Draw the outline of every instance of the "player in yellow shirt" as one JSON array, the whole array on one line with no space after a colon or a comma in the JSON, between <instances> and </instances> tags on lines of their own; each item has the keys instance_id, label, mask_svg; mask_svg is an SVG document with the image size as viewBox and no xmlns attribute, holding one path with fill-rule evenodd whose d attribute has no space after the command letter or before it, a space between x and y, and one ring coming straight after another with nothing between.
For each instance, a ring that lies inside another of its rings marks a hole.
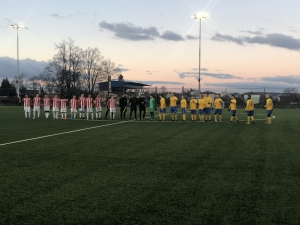
<instances>
[{"instance_id":1,"label":"player in yellow shirt","mask_svg":"<svg viewBox=\"0 0 300 225\"><path fill-rule=\"evenodd\" d=\"M190 106L191 116L192 122L195 122L196 120L196 111L197 101L194 96L192 96L190 102Z\"/></svg>"},{"instance_id":2,"label":"player in yellow shirt","mask_svg":"<svg viewBox=\"0 0 300 225\"><path fill-rule=\"evenodd\" d=\"M267 94L266 97L267 101L266 99L266 105L264 107L266 108L267 112L267 120L266 124L271 124L271 116L273 109L273 103L272 99L271 99L269 94Z\"/></svg>"},{"instance_id":3,"label":"player in yellow shirt","mask_svg":"<svg viewBox=\"0 0 300 225\"><path fill-rule=\"evenodd\" d=\"M208 92L207 91L205 99L207 104L205 110L205 117L206 123L208 120L211 121L211 111L212 101L211 97L210 97Z\"/></svg>"},{"instance_id":4,"label":"player in yellow shirt","mask_svg":"<svg viewBox=\"0 0 300 225\"><path fill-rule=\"evenodd\" d=\"M186 114L187 102L184 98L184 96L181 96L181 100L180 103L181 107L182 119L184 123L186 120Z\"/></svg>"},{"instance_id":5,"label":"player in yellow shirt","mask_svg":"<svg viewBox=\"0 0 300 225\"><path fill-rule=\"evenodd\" d=\"M215 110L214 115L215 122L217 122L217 114L219 114L219 122L222 122L222 103L223 103L222 99L221 99L219 94L218 94L214 102L214 106Z\"/></svg>"},{"instance_id":6,"label":"player in yellow shirt","mask_svg":"<svg viewBox=\"0 0 300 225\"><path fill-rule=\"evenodd\" d=\"M170 102L170 110L172 121L175 121L173 120L177 121L177 104L178 98L175 96L173 95L175 94L171 93Z\"/></svg>"},{"instance_id":7,"label":"player in yellow shirt","mask_svg":"<svg viewBox=\"0 0 300 225\"><path fill-rule=\"evenodd\" d=\"M201 95L201 97L198 101L199 111L199 117L200 121L198 122L204 122L204 112L207 105L207 103L204 97L204 95Z\"/></svg>"},{"instance_id":8,"label":"player in yellow shirt","mask_svg":"<svg viewBox=\"0 0 300 225\"><path fill-rule=\"evenodd\" d=\"M165 100L162 94L159 95L160 100L160 104L159 117L159 121L165 121L166 104Z\"/></svg>"},{"instance_id":9,"label":"player in yellow shirt","mask_svg":"<svg viewBox=\"0 0 300 225\"><path fill-rule=\"evenodd\" d=\"M232 122L235 117L237 123L239 122L238 117L236 115L236 102L235 95L232 95L231 98L230 107L229 105L228 111L231 111L231 117L229 123L233 123Z\"/></svg>"},{"instance_id":10,"label":"player in yellow shirt","mask_svg":"<svg viewBox=\"0 0 300 225\"><path fill-rule=\"evenodd\" d=\"M245 107L245 112L247 112L247 118L248 122L247 120L246 124L250 124L250 118L253 125L254 123L254 101L251 97L251 95L248 95L246 109Z\"/></svg>"}]
</instances>

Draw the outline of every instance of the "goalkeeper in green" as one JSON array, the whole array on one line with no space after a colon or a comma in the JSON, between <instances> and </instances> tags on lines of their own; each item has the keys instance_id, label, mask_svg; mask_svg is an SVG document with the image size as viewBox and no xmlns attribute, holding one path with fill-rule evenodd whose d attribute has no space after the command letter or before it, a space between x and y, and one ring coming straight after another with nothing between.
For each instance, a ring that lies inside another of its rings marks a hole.
<instances>
[{"instance_id":1,"label":"goalkeeper in green","mask_svg":"<svg viewBox=\"0 0 300 225\"><path fill-rule=\"evenodd\" d=\"M155 104L155 100L152 94L150 94L150 100L149 109L151 118L150 119L151 121L154 120L154 116Z\"/></svg>"}]
</instances>

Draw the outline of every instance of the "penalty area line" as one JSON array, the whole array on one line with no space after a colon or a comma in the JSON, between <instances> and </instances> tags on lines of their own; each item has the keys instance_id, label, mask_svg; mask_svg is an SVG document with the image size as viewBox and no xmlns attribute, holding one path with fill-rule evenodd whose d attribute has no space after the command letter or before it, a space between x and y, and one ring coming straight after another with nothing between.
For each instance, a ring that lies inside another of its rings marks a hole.
<instances>
[{"instance_id":1,"label":"penalty area line","mask_svg":"<svg viewBox=\"0 0 300 225\"><path fill-rule=\"evenodd\" d=\"M48 135L32 138L16 141L0 144L0 146L4 146L18 143L30 141L40 139L56 136L67 134L83 131L93 129L99 128L107 126L110 126L118 124L124 123L127 121L121 121L121 122L105 124L106 125L93 126L93 127L78 129L76 130L63 132L55 134Z\"/></svg>"}]
</instances>

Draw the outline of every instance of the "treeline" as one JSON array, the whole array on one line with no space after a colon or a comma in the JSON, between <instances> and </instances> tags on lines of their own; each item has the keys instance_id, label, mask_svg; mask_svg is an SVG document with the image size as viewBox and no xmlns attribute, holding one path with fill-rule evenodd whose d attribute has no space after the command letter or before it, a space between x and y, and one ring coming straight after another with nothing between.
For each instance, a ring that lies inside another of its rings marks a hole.
<instances>
[{"instance_id":1,"label":"treeline","mask_svg":"<svg viewBox=\"0 0 300 225\"><path fill-rule=\"evenodd\" d=\"M64 40L57 44L56 42L54 45L56 52L52 59L41 74L38 76L32 76L21 73L19 81L21 93L23 93L27 90L39 90L43 93L52 94L57 94L63 97L71 98L73 94L78 95L83 92L87 94L91 94L94 96L98 89L97 83L111 79L117 78L120 74L120 69L116 67L114 62L104 58L98 48L91 48L83 49L76 45L70 37L68 40ZM17 78L15 78L13 82L14 86L16 86Z\"/></svg>"}]
</instances>

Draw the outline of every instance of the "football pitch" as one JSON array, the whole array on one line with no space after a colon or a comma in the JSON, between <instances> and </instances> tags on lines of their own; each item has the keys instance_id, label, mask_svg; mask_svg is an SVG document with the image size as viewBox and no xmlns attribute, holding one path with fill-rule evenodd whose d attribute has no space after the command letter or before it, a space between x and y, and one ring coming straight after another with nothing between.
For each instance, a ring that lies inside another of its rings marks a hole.
<instances>
[{"instance_id":1,"label":"football pitch","mask_svg":"<svg viewBox=\"0 0 300 225\"><path fill-rule=\"evenodd\" d=\"M182 224L299 224L300 218L300 147L299 142L300 126L300 110L284 109L273 110L275 117L270 125L265 124L265 110L259 109L255 111L255 124L246 125L246 116L243 109L238 109L239 123L227 123L230 117L229 112L223 110L223 123L181 122L181 114L178 122L172 122L168 114L166 122L150 121L121 121L118 114L115 120L52 120L52 113L49 119L45 119L43 109L39 119L24 119L23 107L10 107L0 106L0 224ZM191 120L188 112L187 119Z\"/></svg>"}]
</instances>

